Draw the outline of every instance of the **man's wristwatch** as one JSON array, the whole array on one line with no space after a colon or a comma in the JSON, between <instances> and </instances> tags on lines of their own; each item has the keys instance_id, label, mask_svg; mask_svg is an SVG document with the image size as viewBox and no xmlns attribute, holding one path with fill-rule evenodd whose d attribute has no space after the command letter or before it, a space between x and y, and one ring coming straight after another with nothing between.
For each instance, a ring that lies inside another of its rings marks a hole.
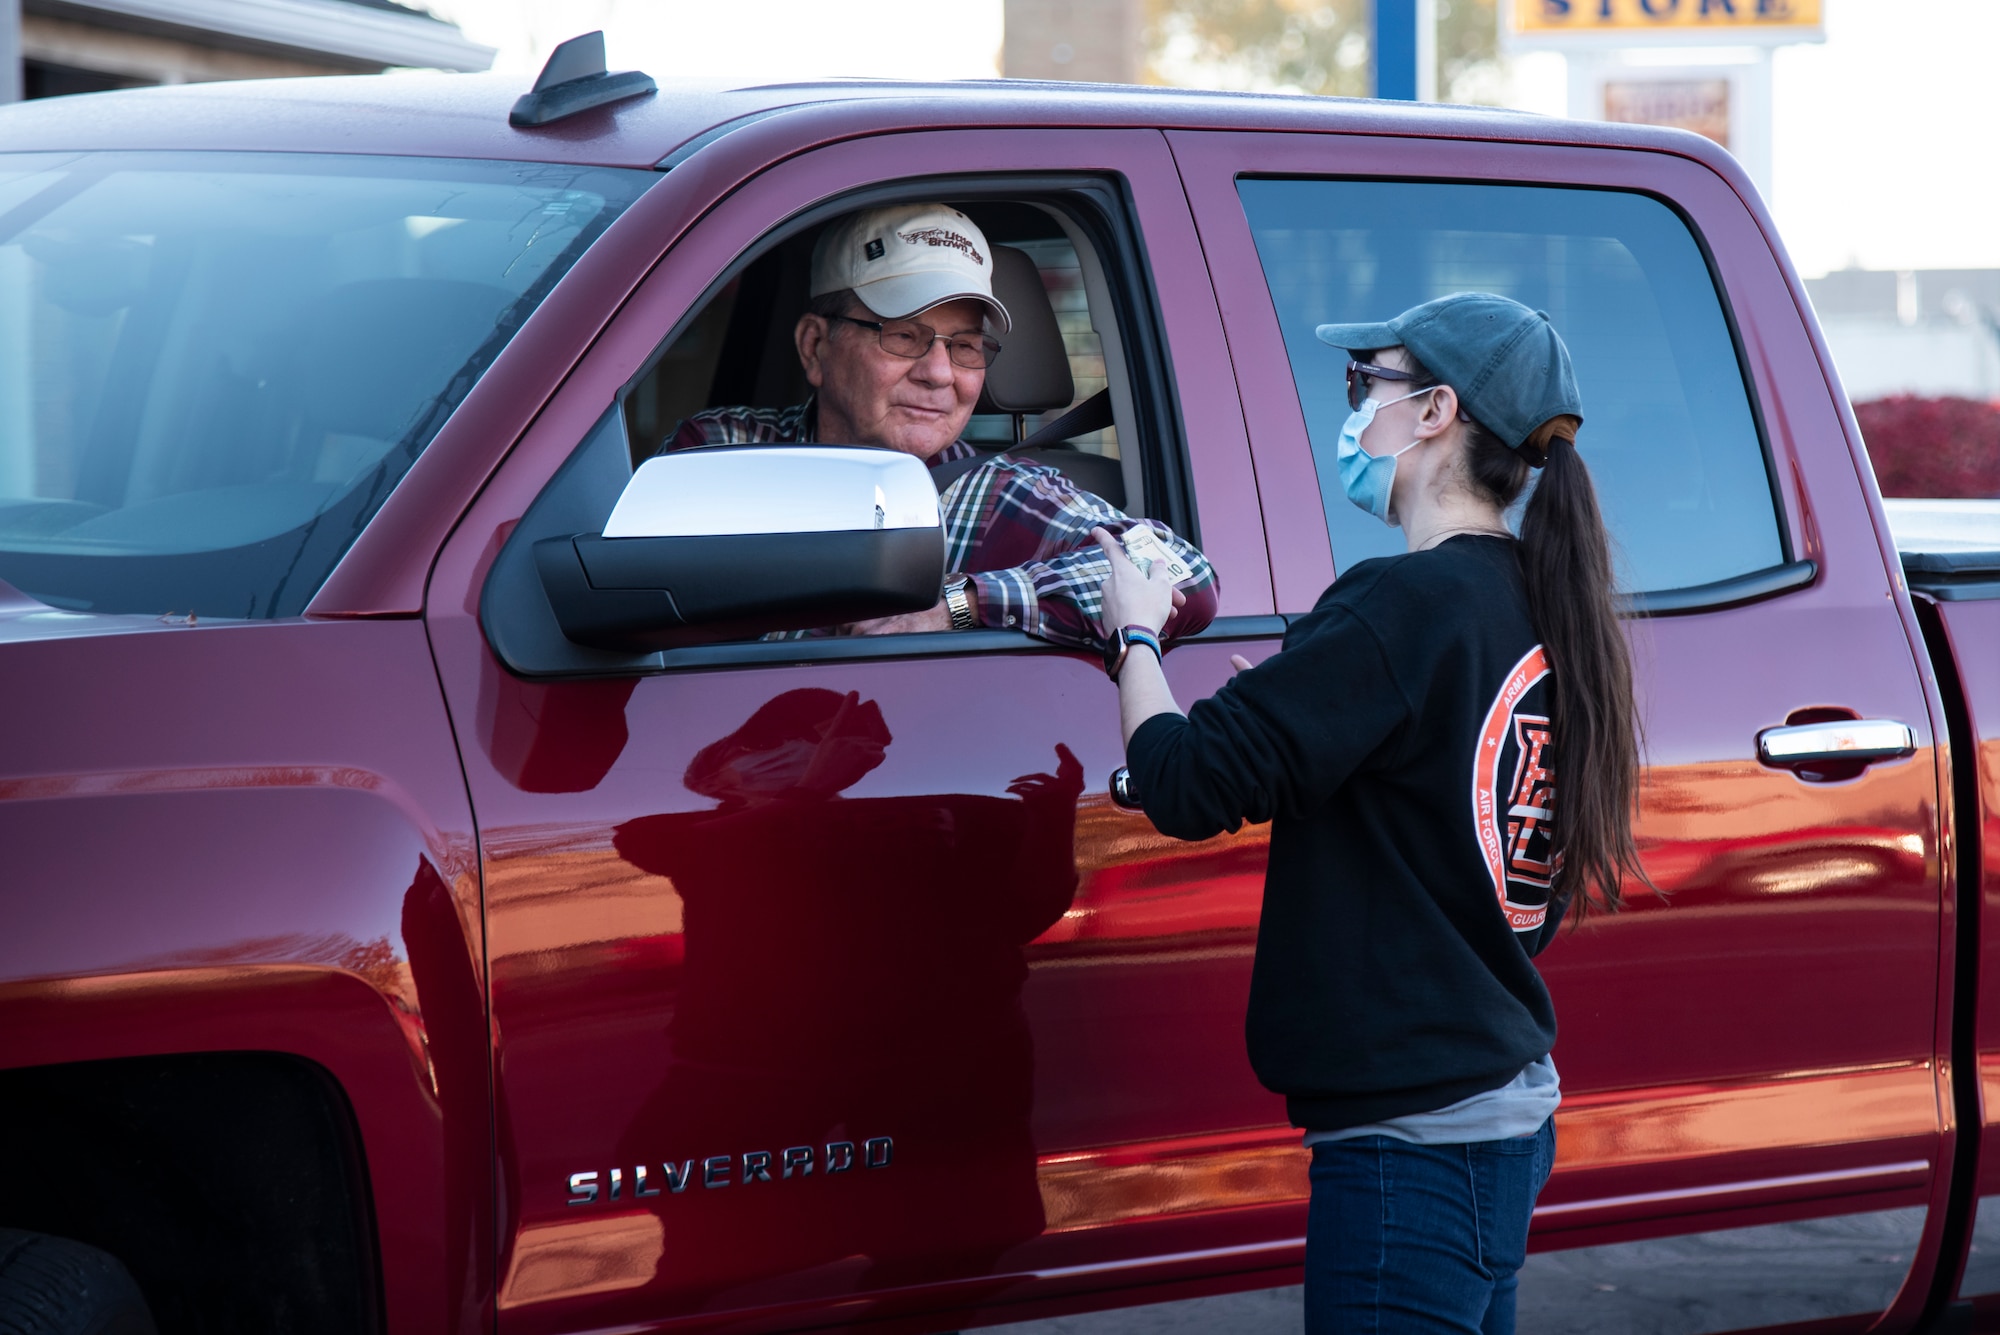
<instances>
[{"instance_id":1,"label":"man's wristwatch","mask_svg":"<svg viewBox=\"0 0 2000 1335\"><path fill-rule=\"evenodd\" d=\"M1117 681L1128 656L1134 646L1144 646L1163 662L1163 650L1156 632L1145 625L1126 625L1115 632L1105 646L1103 654L1107 675L1113 682Z\"/></svg>"},{"instance_id":2,"label":"man's wristwatch","mask_svg":"<svg viewBox=\"0 0 2000 1335\"><path fill-rule=\"evenodd\" d=\"M943 600L949 614L952 630L974 629L977 624L968 591L969 578L962 576L945 584L942 591Z\"/></svg>"}]
</instances>

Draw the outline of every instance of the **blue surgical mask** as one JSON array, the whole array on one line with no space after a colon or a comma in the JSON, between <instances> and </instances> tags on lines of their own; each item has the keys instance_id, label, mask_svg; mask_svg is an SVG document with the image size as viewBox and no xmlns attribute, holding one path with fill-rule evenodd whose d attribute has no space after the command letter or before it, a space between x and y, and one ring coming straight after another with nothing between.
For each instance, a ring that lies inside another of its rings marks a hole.
<instances>
[{"instance_id":1,"label":"blue surgical mask","mask_svg":"<svg viewBox=\"0 0 2000 1335\"><path fill-rule=\"evenodd\" d=\"M1390 500L1397 456L1418 444L1415 439L1389 454L1372 455L1360 448L1360 439L1380 408L1431 392L1429 388L1380 403L1370 397L1348 417L1339 434L1336 451L1337 470L1343 490L1350 502L1385 523L1389 523Z\"/></svg>"}]
</instances>

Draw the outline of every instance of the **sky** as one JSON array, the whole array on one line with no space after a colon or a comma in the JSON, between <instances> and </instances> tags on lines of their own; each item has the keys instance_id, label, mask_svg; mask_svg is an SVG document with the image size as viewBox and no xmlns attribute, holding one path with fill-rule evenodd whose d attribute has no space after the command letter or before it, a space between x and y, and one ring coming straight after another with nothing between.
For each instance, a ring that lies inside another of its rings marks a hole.
<instances>
[{"instance_id":1,"label":"sky","mask_svg":"<svg viewBox=\"0 0 2000 1335\"><path fill-rule=\"evenodd\" d=\"M1808 277L1853 264L1875 269L2000 268L2000 107L1993 96L2000 39L2000 0L1825 0L1826 42L1779 49L1774 60L1772 210L1798 269ZM469 37L500 49L495 68L531 74L557 40L603 27L612 68L640 68L657 76L704 75L771 81L825 75L942 78L994 77L1002 38L1002 0L957 0L947 7L905 8L846 0L428 0L432 12L459 23ZM1561 56L1540 53L1515 59L1506 100L1525 109L1562 114L1566 74Z\"/></svg>"},{"instance_id":2,"label":"sky","mask_svg":"<svg viewBox=\"0 0 2000 1335\"><path fill-rule=\"evenodd\" d=\"M761 83L831 75L919 78L991 78L997 75L1002 33L1002 0L958 0L946 7L905 9L854 0L418 0L434 14L457 23L469 38L499 48L495 70L534 73L554 43L596 28L604 29L610 68L638 68L658 76L740 77Z\"/></svg>"},{"instance_id":3,"label":"sky","mask_svg":"<svg viewBox=\"0 0 2000 1335\"><path fill-rule=\"evenodd\" d=\"M1825 0L1827 42L1782 49L1775 55L1773 212L1800 271L1812 274L1858 262L1869 269L2000 268L2000 102L1996 102L1996 52L2000 52L2000 4L1993 0Z\"/></svg>"}]
</instances>

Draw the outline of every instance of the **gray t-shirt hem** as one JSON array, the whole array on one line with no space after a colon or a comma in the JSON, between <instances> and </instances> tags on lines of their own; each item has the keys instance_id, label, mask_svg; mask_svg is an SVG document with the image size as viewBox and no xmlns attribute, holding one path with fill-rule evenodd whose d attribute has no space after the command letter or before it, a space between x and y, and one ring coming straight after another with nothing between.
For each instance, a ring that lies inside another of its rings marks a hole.
<instances>
[{"instance_id":1,"label":"gray t-shirt hem","mask_svg":"<svg viewBox=\"0 0 2000 1335\"><path fill-rule=\"evenodd\" d=\"M1418 1144L1466 1144L1526 1136L1536 1133L1560 1104L1560 1081L1550 1056L1546 1055L1527 1065L1508 1084L1466 1098L1441 1109L1388 1119L1382 1122L1331 1131L1309 1132L1303 1140L1306 1146L1378 1135Z\"/></svg>"}]
</instances>

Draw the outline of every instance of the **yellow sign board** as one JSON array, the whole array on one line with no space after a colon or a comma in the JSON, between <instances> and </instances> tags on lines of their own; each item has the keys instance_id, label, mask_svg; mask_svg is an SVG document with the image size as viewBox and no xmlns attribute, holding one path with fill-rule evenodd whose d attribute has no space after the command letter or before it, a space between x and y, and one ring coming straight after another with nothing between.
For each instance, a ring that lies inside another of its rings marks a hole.
<instances>
[{"instance_id":1,"label":"yellow sign board","mask_svg":"<svg viewBox=\"0 0 2000 1335\"><path fill-rule=\"evenodd\" d=\"M1822 0L1512 0L1513 30L1521 36L1592 35L1626 38L1654 32L1677 39L1710 34L1739 34L1746 40L1798 30L1817 30L1822 22Z\"/></svg>"}]
</instances>

